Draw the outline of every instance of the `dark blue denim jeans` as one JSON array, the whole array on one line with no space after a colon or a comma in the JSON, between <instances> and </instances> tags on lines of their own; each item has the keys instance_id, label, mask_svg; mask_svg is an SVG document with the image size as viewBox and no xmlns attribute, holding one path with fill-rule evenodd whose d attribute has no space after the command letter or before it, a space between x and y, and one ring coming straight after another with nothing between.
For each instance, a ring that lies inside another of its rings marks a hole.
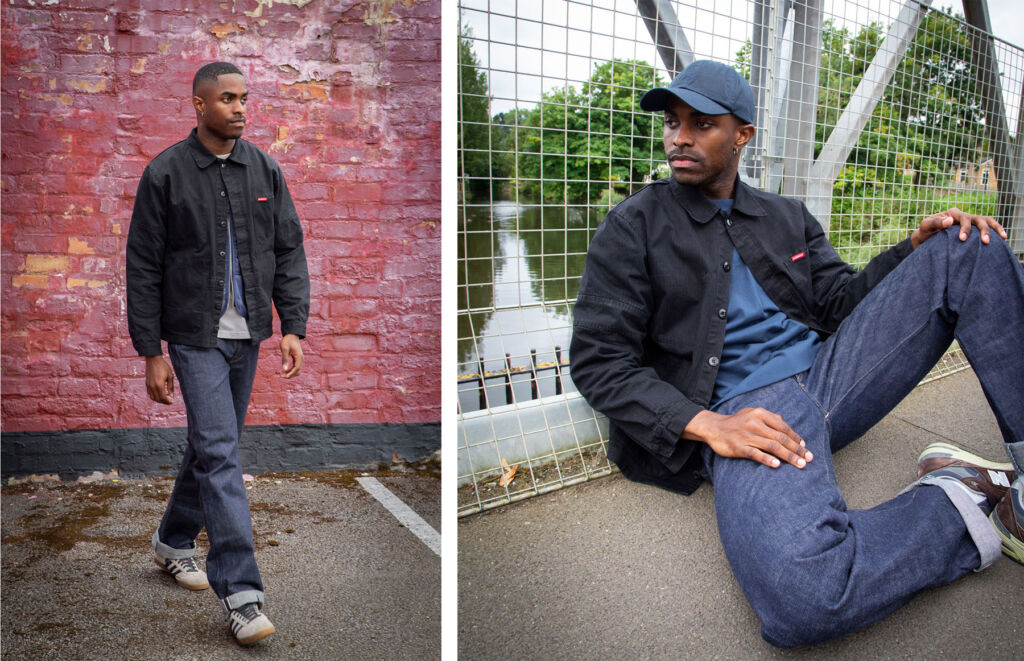
<instances>
[{"instance_id":1,"label":"dark blue denim jeans","mask_svg":"<svg viewBox=\"0 0 1024 661\"><path fill-rule=\"evenodd\" d=\"M195 553L194 540L205 525L210 544L206 567L211 587L230 609L255 601L263 604L263 584L255 561L251 518L239 459L238 448L258 359L258 345L248 340L219 339L216 349L170 344L168 350L186 408L188 427L188 442L167 508L154 540L154 548L165 557L188 557Z\"/></svg>"},{"instance_id":2,"label":"dark blue denim jeans","mask_svg":"<svg viewBox=\"0 0 1024 661\"><path fill-rule=\"evenodd\" d=\"M705 472L713 484L720 538L735 576L762 623L762 636L773 645L788 647L834 639L885 617L925 588L950 582L972 570L980 569L999 556L998 539L980 510L957 484L915 487L870 510L848 510L836 484L831 454L859 437L895 407L928 372L955 337L974 369L997 419L1009 454L1019 472L1024 460L1024 271L1002 240L993 233L990 245L982 245L976 229L964 244L948 229L928 240L887 277L861 303L825 343L807 372L726 401L718 411L730 414L747 407L762 407L779 414L806 442L815 459L801 470L784 463L777 470L746 460L721 458L704 447Z\"/></svg>"}]
</instances>

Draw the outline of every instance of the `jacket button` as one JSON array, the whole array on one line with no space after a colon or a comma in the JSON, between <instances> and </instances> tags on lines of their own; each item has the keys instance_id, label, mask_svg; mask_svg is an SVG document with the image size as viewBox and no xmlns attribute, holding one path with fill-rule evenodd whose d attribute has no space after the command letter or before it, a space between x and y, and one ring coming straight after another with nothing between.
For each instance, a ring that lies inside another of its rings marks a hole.
<instances>
[{"instance_id":1,"label":"jacket button","mask_svg":"<svg viewBox=\"0 0 1024 661\"><path fill-rule=\"evenodd\" d=\"M723 270L727 272L730 271L731 267L730 263L728 261L724 261L722 265Z\"/></svg>"},{"instance_id":2,"label":"jacket button","mask_svg":"<svg viewBox=\"0 0 1024 661\"><path fill-rule=\"evenodd\" d=\"M223 286L224 284L224 280L222 279L217 282L219 282L219 286Z\"/></svg>"},{"instance_id":3,"label":"jacket button","mask_svg":"<svg viewBox=\"0 0 1024 661\"><path fill-rule=\"evenodd\" d=\"M727 310L725 309L719 309L718 312L718 317L721 319L725 319L727 315Z\"/></svg>"},{"instance_id":4,"label":"jacket button","mask_svg":"<svg viewBox=\"0 0 1024 661\"><path fill-rule=\"evenodd\" d=\"M226 163L222 162L220 165L221 169L222 168L226 167Z\"/></svg>"},{"instance_id":5,"label":"jacket button","mask_svg":"<svg viewBox=\"0 0 1024 661\"><path fill-rule=\"evenodd\" d=\"M223 228L224 227L226 227L226 221L222 221L224 220L220 221L219 226Z\"/></svg>"},{"instance_id":6,"label":"jacket button","mask_svg":"<svg viewBox=\"0 0 1024 661\"><path fill-rule=\"evenodd\" d=\"M727 227L731 227L733 224L732 220L730 219L726 219L726 223Z\"/></svg>"},{"instance_id":7,"label":"jacket button","mask_svg":"<svg viewBox=\"0 0 1024 661\"><path fill-rule=\"evenodd\" d=\"M220 251L219 255L223 257L226 255L225 251Z\"/></svg>"},{"instance_id":8,"label":"jacket button","mask_svg":"<svg viewBox=\"0 0 1024 661\"><path fill-rule=\"evenodd\" d=\"M708 361L709 365L714 366L712 367L718 366L720 361L718 357L716 356L712 356L708 358Z\"/></svg>"},{"instance_id":9,"label":"jacket button","mask_svg":"<svg viewBox=\"0 0 1024 661\"><path fill-rule=\"evenodd\" d=\"M221 197L225 197L226 196L226 192L222 190L221 192L220 190L220 195Z\"/></svg>"}]
</instances>

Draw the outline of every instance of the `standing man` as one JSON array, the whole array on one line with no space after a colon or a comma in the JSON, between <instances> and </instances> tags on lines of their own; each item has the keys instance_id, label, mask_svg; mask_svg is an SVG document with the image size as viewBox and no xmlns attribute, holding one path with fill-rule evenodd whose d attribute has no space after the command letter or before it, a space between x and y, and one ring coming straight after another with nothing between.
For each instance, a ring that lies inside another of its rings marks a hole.
<instances>
[{"instance_id":1,"label":"standing man","mask_svg":"<svg viewBox=\"0 0 1024 661\"><path fill-rule=\"evenodd\" d=\"M272 335L272 301L281 320L282 377L298 376L303 364L302 344L308 312L309 285L301 226L277 162L242 138L248 94L245 79L234 65L218 61L201 67L194 77L192 95L198 125L187 138L162 152L146 167L138 187L127 244L126 275L129 331L135 348L146 361L146 389L151 400L171 405L176 373L187 413L188 441L166 512L152 539L156 562L181 585L195 591L211 586L227 610L230 628L240 643L247 645L274 633L274 626L260 610L264 602L263 584L255 561L250 513L237 450L256 369L260 342ZM209 578L195 563L195 539L205 525L210 543L206 564ZM162 355L161 340L166 340L173 371Z\"/></svg>"},{"instance_id":2,"label":"standing man","mask_svg":"<svg viewBox=\"0 0 1024 661\"><path fill-rule=\"evenodd\" d=\"M995 560L1001 551L1024 563L1024 405L1024 270L1003 241L1007 234L995 220L951 210L924 219L909 238L876 257L860 273L842 262L802 202L751 189L738 179L739 153L754 135L754 99L748 82L727 65L701 60L690 65L666 87L648 91L640 102L644 110L664 112L664 145L673 177L649 185L611 210L591 242L574 315L572 379L591 405L611 419L609 455L626 477L688 494L704 479L713 483L720 538L734 575L761 621L763 638L779 647L818 643L844 635L889 615L926 587L948 583ZM831 454L862 435L901 401L938 360L955 337L969 359L997 418L1012 463L988 461L946 443L927 447L918 462L918 480L891 501L865 511L847 510L836 483Z\"/></svg>"}]
</instances>

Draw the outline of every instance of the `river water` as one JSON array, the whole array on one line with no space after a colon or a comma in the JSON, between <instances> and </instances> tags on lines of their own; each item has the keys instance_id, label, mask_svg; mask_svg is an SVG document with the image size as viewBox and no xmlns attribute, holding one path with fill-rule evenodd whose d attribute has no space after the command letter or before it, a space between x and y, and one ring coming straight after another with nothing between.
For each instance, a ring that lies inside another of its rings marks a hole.
<instances>
[{"instance_id":1,"label":"river water","mask_svg":"<svg viewBox=\"0 0 1024 661\"><path fill-rule=\"evenodd\" d=\"M555 363L556 347L560 347L562 360L566 362L571 334L571 309L576 297L590 238L606 212L603 208L521 205L511 201L496 201L489 204L467 204L461 211L459 234L458 350L460 375L479 373L481 359L487 372L503 371L508 353L513 367L530 365L532 349L536 350L538 363ZM459 410L466 412L479 409L479 384L461 382L459 388ZM488 380L487 399L491 407L507 403L503 379ZM529 374L513 375L513 397L516 402L531 399ZM538 373L539 397L555 394L555 371L548 370ZM574 390L568 377L562 379L565 392Z\"/></svg>"}]
</instances>

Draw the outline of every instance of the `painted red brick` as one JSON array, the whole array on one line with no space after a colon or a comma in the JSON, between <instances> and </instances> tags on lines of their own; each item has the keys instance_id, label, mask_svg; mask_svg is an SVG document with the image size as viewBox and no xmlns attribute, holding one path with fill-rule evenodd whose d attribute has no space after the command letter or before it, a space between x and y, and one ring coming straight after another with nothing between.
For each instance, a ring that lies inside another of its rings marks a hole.
<instances>
[{"instance_id":1,"label":"painted red brick","mask_svg":"<svg viewBox=\"0 0 1024 661\"><path fill-rule=\"evenodd\" d=\"M249 424L425 422L439 420L440 326L440 0L292 4L251 0L223 3L180 0L66 0L52 4L15 0L2 4L2 221L0 228L0 284L2 288L2 422L4 431L181 426L186 423L180 397L169 407L154 405L144 395L144 363L131 349L124 312L124 249L138 177L151 157L185 137L195 122L189 101L191 77L202 63L216 59L231 60L246 73L252 99L246 136L279 160L305 228L313 295L303 375L289 382L281 379L277 338L265 342L248 419Z\"/></svg>"}]
</instances>

